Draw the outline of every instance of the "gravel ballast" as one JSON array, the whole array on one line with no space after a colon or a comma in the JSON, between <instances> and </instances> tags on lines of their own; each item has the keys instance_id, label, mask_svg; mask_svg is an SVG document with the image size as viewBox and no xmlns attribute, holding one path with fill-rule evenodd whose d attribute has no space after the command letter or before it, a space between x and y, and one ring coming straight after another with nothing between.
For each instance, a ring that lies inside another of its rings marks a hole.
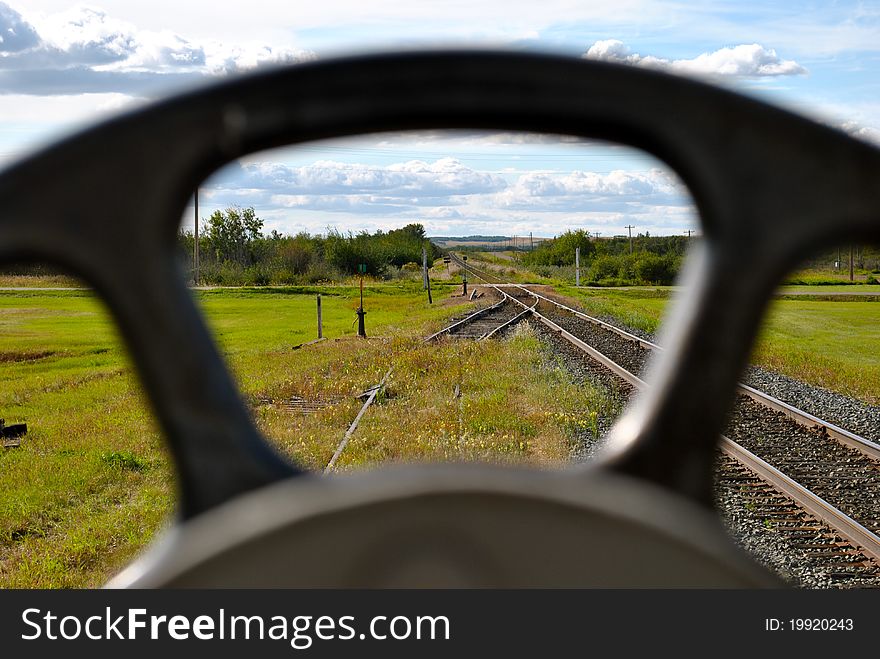
<instances>
[{"instance_id":1,"label":"gravel ballast","mask_svg":"<svg viewBox=\"0 0 880 659\"><path fill-rule=\"evenodd\" d=\"M880 483L878 479L878 465L857 451L847 448L815 431L801 426L741 395L730 416L726 434L817 493L831 503L873 530L880 520ZM716 503L731 534L754 558L793 585L808 588L842 588L880 585L876 568L865 570L859 567L860 558L838 563L825 564L812 552L785 538L747 496L726 482L718 482L715 491ZM750 385L805 411L872 438L880 427L880 410L845 396L760 369L751 367L746 378ZM635 374L640 375L651 352L596 324L543 303L542 313ZM828 527L815 523L825 529L809 542L834 548L838 543ZM552 332L547 332L559 352L575 353L583 361L584 355ZM565 362L579 368L572 356Z\"/></svg>"},{"instance_id":2,"label":"gravel ballast","mask_svg":"<svg viewBox=\"0 0 880 659\"><path fill-rule=\"evenodd\" d=\"M845 395L820 387L801 382L790 377L755 366L749 366L746 372L744 380L746 384L820 418L824 419L875 442L880 444L880 406L871 405Z\"/></svg>"}]
</instances>

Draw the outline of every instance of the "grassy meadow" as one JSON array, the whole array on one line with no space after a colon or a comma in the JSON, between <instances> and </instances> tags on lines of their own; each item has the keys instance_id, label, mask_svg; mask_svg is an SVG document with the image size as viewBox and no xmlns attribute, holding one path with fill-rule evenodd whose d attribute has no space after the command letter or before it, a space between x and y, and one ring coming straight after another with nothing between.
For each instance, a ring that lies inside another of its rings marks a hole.
<instances>
[{"instance_id":1,"label":"grassy meadow","mask_svg":"<svg viewBox=\"0 0 880 659\"><path fill-rule=\"evenodd\" d=\"M202 289L193 293L261 430L281 451L309 469L322 470L362 403L355 397L394 366L385 391L365 417L335 469L340 473L395 460L524 462L549 469L567 462L581 440L597 435L598 419L616 415L615 404L593 389L576 385L525 325L500 341L423 343L422 338L473 306L454 293L459 291L454 271L450 280L435 282L433 306L428 304L419 282L371 283L364 288L368 340L356 338L357 286ZM0 289L0 417L10 423L27 422L30 430L19 448L0 450L0 587L78 587L99 585L141 550L173 515L174 482L160 432L105 308L86 290ZM873 296L853 297L845 286L822 286L820 293L844 293L840 297L787 295L774 302L753 355L756 363L875 404L880 398L880 305ZM558 285L555 291L591 313L615 317L628 325L651 333L656 330L675 291L670 288L597 289ZM314 414L297 414L284 405L294 397L332 403ZM325 341L292 349L316 338L315 293L322 292ZM48 287L66 282L42 280L30 282Z\"/></svg>"},{"instance_id":2,"label":"grassy meadow","mask_svg":"<svg viewBox=\"0 0 880 659\"><path fill-rule=\"evenodd\" d=\"M435 304L429 307L419 284L368 285L364 291L368 340L355 338L356 287L321 287L325 341L294 349L315 337L315 288L204 289L193 292L261 429L282 451L307 467L322 470L361 404L354 396L377 382L392 363L395 368L384 395L366 416L336 468L341 472L387 461L456 460L522 461L549 467L566 462L578 438L595 433L597 414L616 414L598 393L575 385L526 329L505 340L480 344L457 342L425 345L421 338L472 306L447 287L435 288ZM148 543L173 513L174 483L162 438L124 350L102 305L87 291L4 290L0 292L0 416L9 423L26 422L30 429L19 448L0 450L0 587L97 587ZM304 415L287 410L282 402L294 396L337 401L316 414ZM507 416L508 405L519 411L514 419Z\"/></svg>"},{"instance_id":3,"label":"grassy meadow","mask_svg":"<svg viewBox=\"0 0 880 659\"><path fill-rule=\"evenodd\" d=\"M836 292L844 295L830 296L824 294L829 287L823 286L812 295L786 295L772 302L753 353L753 363L815 385L841 392L871 404L880 404L880 352L876 349L880 342L880 304L875 296L846 296L852 289L843 286ZM571 296L588 312L613 317L631 327L653 333L658 328L673 292L667 289L648 289L610 290L557 287L559 291ZM863 285L855 287L861 290L875 288ZM799 293L811 292L798 289Z\"/></svg>"}]
</instances>

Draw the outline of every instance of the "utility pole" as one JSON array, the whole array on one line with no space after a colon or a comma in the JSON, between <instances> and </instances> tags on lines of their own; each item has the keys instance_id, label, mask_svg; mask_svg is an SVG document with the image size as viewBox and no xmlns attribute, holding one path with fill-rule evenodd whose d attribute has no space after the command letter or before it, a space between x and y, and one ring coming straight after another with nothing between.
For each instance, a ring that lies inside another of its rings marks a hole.
<instances>
[{"instance_id":1,"label":"utility pole","mask_svg":"<svg viewBox=\"0 0 880 659\"><path fill-rule=\"evenodd\" d=\"M193 267L193 278L194 286L198 286L200 278L199 247L199 224L198 201L198 186L195 191L194 200L194 244Z\"/></svg>"},{"instance_id":2,"label":"utility pole","mask_svg":"<svg viewBox=\"0 0 880 659\"><path fill-rule=\"evenodd\" d=\"M841 263L841 250L840 246L838 246L837 251L837 258L835 262L835 267L836 269L840 269Z\"/></svg>"},{"instance_id":3,"label":"utility pole","mask_svg":"<svg viewBox=\"0 0 880 659\"><path fill-rule=\"evenodd\" d=\"M576 287L580 287L580 248L579 245L576 249L575 259L576 261Z\"/></svg>"},{"instance_id":4,"label":"utility pole","mask_svg":"<svg viewBox=\"0 0 880 659\"><path fill-rule=\"evenodd\" d=\"M530 241L530 251L533 251L534 249L534 245L532 232L531 231L529 235Z\"/></svg>"},{"instance_id":5,"label":"utility pole","mask_svg":"<svg viewBox=\"0 0 880 659\"><path fill-rule=\"evenodd\" d=\"M693 230L687 230L686 232L689 239L691 238L691 233L692 235Z\"/></svg>"},{"instance_id":6,"label":"utility pole","mask_svg":"<svg viewBox=\"0 0 880 659\"><path fill-rule=\"evenodd\" d=\"M629 232L629 251L631 255L633 252L633 246L631 230L635 227L632 225L628 225L624 228L627 228Z\"/></svg>"},{"instance_id":7,"label":"utility pole","mask_svg":"<svg viewBox=\"0 0 880 659\"><path fill-rule=\"evenodd\" d=\"M854 253L853 246L851 243L850 247L849 260L849 280L854 282L854 260L853 255Z\"/></svg>"}]
</instances>

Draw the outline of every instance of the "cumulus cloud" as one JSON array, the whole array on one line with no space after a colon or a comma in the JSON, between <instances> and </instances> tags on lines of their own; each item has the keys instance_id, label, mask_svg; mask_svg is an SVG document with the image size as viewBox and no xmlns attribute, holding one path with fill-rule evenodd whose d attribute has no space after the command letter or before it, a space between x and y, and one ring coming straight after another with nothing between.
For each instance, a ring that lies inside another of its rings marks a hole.
<instances>
[{"instance_id":1,"label":"cumulus cloud","mask_svg":"<svg viewBox=\"0 0 880 659\"><path fill-rule=\"evenodd\" d=\"M616 170L605 174L590 172L574 171L564 175L535 172L522 175L510 187L494 196L496 203L503 208L528 209L581 210L587 208L599 209L609 212L622 212L636 204L672 206L688 203L686 192L678 181L663 170L655 169L646 172Z\"/></svg>"},{"instance_id":2,"label":"cumulus cloud","mask_svg":"<svg viewBox=\"0 0 880 659\"><path fill-rule=\"evenodd\" d=\"M488 193L503 189L507 184L504 178L490 172L477 171L452 158L442 158L432 162L414 160L385 166L346 163L324 160L300 167L292 167L276 162L260 162L243 165L233 180L245 187L283 192L287 194L377 194L408 199L422 197L430 198Z\"/></svg>"},{"instance_id":3,"label":"cumulus cloud","mask_svg":"<svg viewBox=\"0 0 880 659\"><path fill-rule=\"evenodd\" d=\"M39 27L41 45L44 49L54 51L59 59L59 64L64 64L64 57L71 63L100 65L125 60L139 49L134 26L108 17L105 12L87 7L77 7L67 11L50 15L41 21Z\"/></svg>"},{"instance_id":4,"label":"cumulus cloud","mask_svg":"<svg viewBox=\"0 0 880 659\"><path fill-rule=\"evenodd\" d=\"M384 166L321 160L298 168L275 162L256 162L235 166L222 173L207 190L218 203L242 203L241 198L246 197L248 202L278 208L318 210L331 212L400 214L409 211L423 210L439 217L456 217L456 211L448 207L463 205L469 197L492 194L508 186L504 178L494 173L475 170L452 158L442 158L432 162L413 160Z\"/></svg>"},{"instance_id":5,"label":"cumulus cloud","mask_svg":"<svg viewBox=\"0 0 880 659\"><path fill-rule=\"evenodd\" d=\"M426 209L423 213L425 217L432 220L449 219L461 219L465 217L459 209L443 206Z\"/></svg>"},{"instance_id":6,"label":"cumulus cloud","mask_svg":"<svg viewBox=\"0 0 880 659\"><path fill-rule=\"evenodd\" d=\"M873 127L863 125L855 121L849 121L840 125L841 129L848 134L859 139L866 141L875 145L880 145L880 129Z\"/></svg>"},{"instance_id":7,"label":"cumulus cloud","mask_svg":"<svg viewBox=\"0 0 880 659\"><path fill-rule=\"evenodd\" d=\"M341 213L396 215L417 209L417 205L398 198L393 198L371 195L335 195L331 194L317 195L297 195L275 194L269 196L268 203L273 206L290 209L320 211Z\"/></svg>"},{"instance_id":8,"label":"cumulus cloud","mask_svg":"<svg viewBox=\"0 0 880 659\"><path fill-rule=\"evenodd\" d=\"M795 61L781 59L774 49L769 49L757 43L725 47L712 52L703 53L694 58L673 60L635 53L622 41L612 39L594 42L582 56L588 59L627 64L687 74L738 77L770 77L806 74L807 70Z\"/></svg>"},{"instance_id":9,"label":"cumulus cloud","mask_svg":"<svg viewBox=\"0 0 880 659\"><path fill-rule=\"evenodd\" d=\"M0 3L0 57L31 48L39 44L40 39L34 28L23 19L20 14L4 3Z\"/></svg>"},{"instance_id":10,"label":"cumulus cloud","mask_svg":"<svg viewBox=\"0 0 880 659\"><path fill-rule=\"evenodd\" d=\"M243 71L269 64L284 64L314 59L314 54L305 50L259 44L196 43L172 31L154 31L140 30L130 23L116 19L99 9L79 6L66 11L38 17L29 22L7 4L0 2L0 93L21 93L39 95L118 92L129 94L151 94L165 86L187 83L209 76Z\"/></svg>"},{"instance_id":11,"label":"cumulus cloud","mask_svg":"<svg viewBox=\"0 0 880 659\"><path fill-rule=\"evenodd\" d=\"M663 170L634 171L618 170L607 173L542 171L519 172L503 175L471 168L451 157L428 162L415 160L386 165L372 165L324 160L297 167L271 162L254 162L230 167L203 188L206 199L218 206L229 204L253 205L268 212L290 211L290 217L325 217L332 214L336 217L392 217L425 222L427 226L451 226L456 223L493 222L557 223L567 221L586 223L597 228L636 222L641 226L658 227L670 217L679 222L693 220L693 210L687 191L674 175Z\"/></svg>"},{"instance_id":12,"label":"cumulus cloud","mask_svg":"<svg viewBox=\"0 0 880 659\"><path fill-rule=\"evenodd\" d=\"M213 42L205 45L206 59L206 65L209 72L216 75L241 72L267 65L290 64L313 60L317 57L313 52L301 49L281 48L258 44L242 45L230 45L219 42Z\"/></svg>"}]
</instances>

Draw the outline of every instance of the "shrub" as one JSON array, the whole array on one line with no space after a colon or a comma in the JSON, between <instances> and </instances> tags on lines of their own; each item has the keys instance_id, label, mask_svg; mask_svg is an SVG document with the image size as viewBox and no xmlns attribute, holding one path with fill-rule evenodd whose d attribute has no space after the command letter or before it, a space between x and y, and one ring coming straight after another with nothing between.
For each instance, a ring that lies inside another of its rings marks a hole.
<instances>
[{"instance_id":1,"label":"shrub","mask_svg":"<svg viewBox=\"0 0 880 659\"><path fill-rule=\"evenodd\" d=\"M105 452L101 453L101 460L109 466L123 470L136 471L140 472L146 470L148 465L130 451L114 451L112 452Z\"/></svg>"}]
</instances>

